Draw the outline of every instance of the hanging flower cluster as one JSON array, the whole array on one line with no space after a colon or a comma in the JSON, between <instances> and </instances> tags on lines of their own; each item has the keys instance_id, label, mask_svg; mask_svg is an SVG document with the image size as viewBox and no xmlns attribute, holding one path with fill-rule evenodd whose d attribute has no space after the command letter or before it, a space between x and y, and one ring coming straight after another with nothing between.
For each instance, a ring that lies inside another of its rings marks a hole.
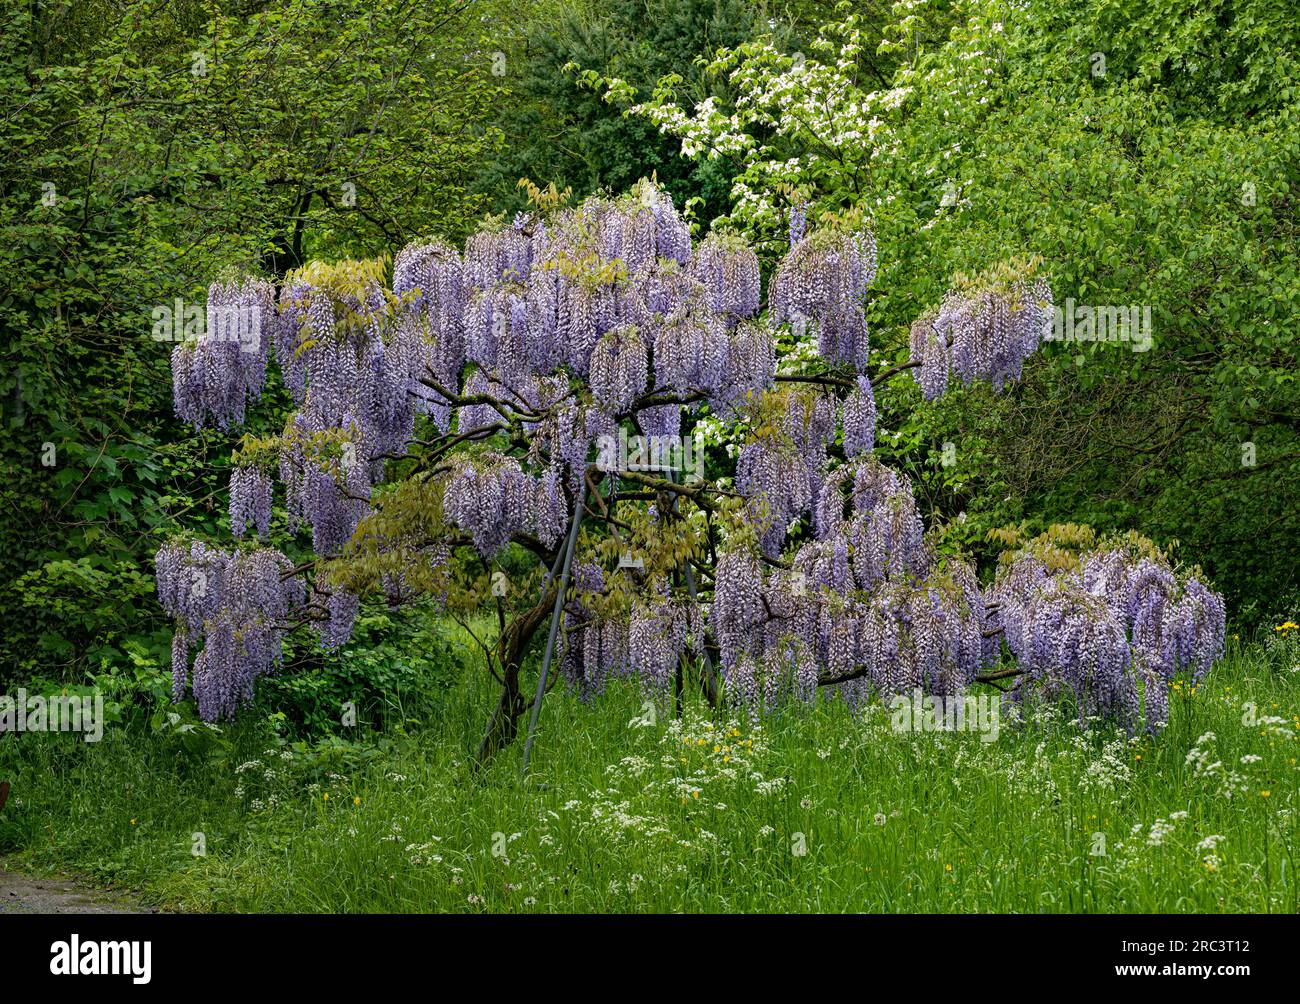
<instances>
[{"instance_id":1,"label":"hanging flower cluster","mask_svg":"<svg viewBox=\"0 0 1300 1004\"><path fill-rule=\"evenodd\" d=\"M633 404L646 390L648 364L646 346L636 327L617 328L603 336L593 352L590 370L590 388L595 401L608 415L617 416L628 412Z\"/></svg>"},{"instance_id":2,"label":"hanging flower cluster","mask_svg":"<svg viewBox=\"0 0 1300 1004\"><path fill-rule=\"evenodd\" d=\"M232 532L235 537L242 537L250 527L255 527L260 538L264 539L268 536L272 512L272 480L268 474L255 465L235 465L232 469L229 490L230 499L229 510Z\"/></svg>"},{"instance_id":3,"label":"hanging flower cluster","mask_svg":"<svg viewBox=\"0 0 1300 1004\"><path fill-rule=\"evenodd\" d=\"M164 609L178 621L173 641L173 695L178 701L189 683L204 721L212 721L229 716L252 700L254 681L280 663L287 618L305 604L305 589L301 579L293 576L290 559L271 549L229 552L211 548L197 541L187 547L177 543L163 544L155 558L158 597ZM188 652L194 645L200 648L191 668Z\"/></svg>"},{"instance_id":4,"label":"hanging flower cluster","mask_svg":"<svg viewBox=\"0 0 1300 1004\"><path fill-rule=\"evenodd\" d=\"M760 306L760 274L758 258L753 250L741 240L733 237L714 235L705 240L697 247L691 260L690 273L704 288L710 310L730 320L737 320L757 314Z\"/></svg>"},{"instance_id":5,"label":"hanging flower cluster","mask_svg":"<svg viewBox=\"0 0 1300 1004\"><path fill-rule=\"evenodd\" d=\"M560 523L564 509L553 470L540 482L524 471L516 459L499 454L487 454L477 463L465 459L448 479L443 500L444 511L450 523L468 533L479 554L486 558L496 555L515 533L543 534L554 539L562 530ZM539 514L544 515L543 526L539 528Z\"/></svg>"},{"instance_id":6,"label":"hanging flower cluster","mask_svg":"<svg viewBox=\"0 0 1300 1004\"><path fill-rule=\"evenodd\" d=\"M874 447L877 418L877 409L872 386L868 377L864 374L857 377L854 390L846 397L843 407L843 448L846 458L870 454Z\"/></svg>"},{"instance_id":7,"label":"hanging flower cluster","mask_svg":"<svg viewBox=\"0 0 1300 1004\"><path fill-rule=\"evenodd\" d=\"M1222 596L1208 589L1194 572L1180 576L1154 546L1129 539L1115 545L1099 547L1075 561L1040 542L1018 552L1000 571L989 593L1010 651L1030 678L1042 682L1049 695L1069 692L1075 698L1081 718L1096 715L1118 719L1130 727L1141 713L1152 731L1160 727L1167 717L1168 686L1179 672L1189 671L1196 682L1223 653L1225 618Z\"/></svg>"},{"instance_id":8,"label":"hanging flower cluster","mask_svg":"<svg viewBox=\"0 0 1300 1004\"><path fill-rule=\"evenodd\" d=\"M544 225L530 232L528 217L520 217L511 227L499 230L484 230L470 236L466 241L464 260L464 277L466 285L472 289L485 290L503 281L520 282L528 275L535 257L545 248L547 235Z\"/></svg>"},{"instance_id":9,"label":"hanging flower cluster","mask_svg":"<svg viewBox=\"0 0 1300 1004\"><path fill-rule=\"evenodd\" d=\"M818 504L817 537L800 545L788 570L775 570L765 581L758 557L743 545L719 557L710 623L718 637L723 669L734 699L750 704L762 679L762 705L792 697L808 699L820 672L852 701L867 693L906 693L916 689L947 695L961 693L994 658L995 649L985 636L987 610L972 566L951 559L941 569L925 547L910 487L873 459L843 467L826 481ZM764 666L803 666L804 652L815 671L804 668L778 685Z\"/></svg>"},{"instance_id":10,"label":"hanging flower cluster","mask_svg":"<svg viewBox=\"0 0 1300 1004\"><path fill-rule=\"evenodd\" d=\"M1045 329L1051 320L1052 294L1047 281L1037 273L1037 262L1024 265L1000 266L970 280L960 276L956 285L946 293L938 310L919 317L911 326L910 350L913 372L926 400L933 400L946 392L952 377L967 385L977 380L989 381L995 390L1019 379L1024 359L1037 350Z\"/></svg>"},{"instance_id":11,"label":"hanging flower cluster","mask_svg":"<svg viewBox=\"0 0 1300 1004\"><path fill-rule=\"evenodd\" d=\"M370 512L371 471L363 459L365 455L360 430L354 421L335 433L314 433L300 412L290 418L282 437L279 464L280 478L285 488L285 503L289 529L295 532L302 524L311 527L313 548L321 556L338 555L351 538L361 520Z\"/></svg>"},{"instance_id":12,"label":"hanging flower cluster","mask_svg":"<svg viewBox=\"0 0 1300 1004\"><path fill-rule=\"evenodd\" d=\"M774 322L790 322L799 334L810 325L816 328L818 352L826 361L864 370L868 360L868 328L864 312L864 297L876 273L876 249L874 237L869 231L844 233L818 231L798 241L781 263L771 281L769 305Z\"/></svg>"},{"instance_id":13,"label":"hanging flower cluster","mask_svg":"<svg viewBox=\"0 0 1300 1004\"><path fill-rule=\"evenodd\" d=\"M204 329L196 338L177 345L171 357L175 414L199 429L210 422L223 430L242 424L247 406L259 400L265 378L269 342L266 337L275 325L274 288L263 280L249 279L241 283L213 283L208 290Z\"/></svg>"}]
</instances>

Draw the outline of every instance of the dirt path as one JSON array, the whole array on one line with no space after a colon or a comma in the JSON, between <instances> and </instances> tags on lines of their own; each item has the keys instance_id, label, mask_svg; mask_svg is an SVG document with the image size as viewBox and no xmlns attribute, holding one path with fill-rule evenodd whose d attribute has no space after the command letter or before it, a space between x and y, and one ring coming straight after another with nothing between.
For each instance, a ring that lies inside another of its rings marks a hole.
<instances>
[{"instance_id":1,"label":"dirt path","mask_svg":"<svg viewBox=\"0 0 1300 1004\"><path fill-rule=\"evenodd\" d=\"M0 914L117 914L146 912L115 893L90 888L68 879L33 877L5 870L4 862L0 861Z\"/></svg>"}]
</instances>

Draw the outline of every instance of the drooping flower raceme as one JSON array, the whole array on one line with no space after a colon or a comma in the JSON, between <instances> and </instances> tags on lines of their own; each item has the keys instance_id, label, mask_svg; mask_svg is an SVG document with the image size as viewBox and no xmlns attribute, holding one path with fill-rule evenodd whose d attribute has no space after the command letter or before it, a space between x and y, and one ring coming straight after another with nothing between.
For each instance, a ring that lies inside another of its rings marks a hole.
<instances>
[{"instance_id":1,"label":"drooping flower raceme","mask_svg":"<svg viewBox=\"0 0 1300 1004\"><path fill-rule=\"evenodd\" d=\"M760 279L758 258L750 247L738 239L712 235L697 247L691 260L691 275L702 284L706 292L709 308L715 313L734 320L753 316L760 307Z\"/></svg>"},{"instance_id":2,"label":"drooping flower raceme","mask_svg":"<svg viewBox=\"0 0 1300 1004\"><path fill-rule=\"evenodd\" d=\"M174 405L177 416L199 428L210 422L223 430L242 424L247 406L260 398L265 376L271 332L276 321L273 286L262 280L250 279L240 283L212 283L208 292L204 329L195 340L184 341L172 351Z\"/></svg>"},{"instance_id":3,"label":"drooping flower raceme","mask_svg":"<svg viewBox=\"0 0 1300 1004\"><path fill-rule=\"evenodd\" d=\"M1051 694L1072 693L1081 717L1096 715L1115 718L1130 726L1142 715L1153 732L1167 719L1168 686L1177 673L1189 669L1197 680L1223 652L1224 610L1221 597L1206 588L1194 575L1178 576L1159 551L1125 542L1086 554L1076 562L1062 557L1063 552L1024 550L1001 569L987 597L998 611L995 619L1020 667Z\"/></svg>"},{"instance_id":4,"label":"drooping flower raceme","mask_svg":"<svg viewBox=\"0 0 1300 1004\"><path fill-rule=\"evenodd\" d=\"M864 370L868 360L868 332L863 300L876 273L876 250L874 236L868 231L837 233L833 232L813 232L791 248L771 280L770 307L773 321L793 323L797 332L810 325L815 326L819 354L829 362Z\"/></svg>"},{"instance_id":5,"label":"drooping flower raceme","mask_svg":"<svg viewBox=\"0 0 1300 1004\"><path fill-rule=\"evenodd\" d=\"M966 385L978 380L988 381L996 391L1020 377L1023 360L1038 349L1046 323L1051 318L1052 294L1047 281L1035 273L1036 262L1013 271L1000 267L972 279L963 279L945 295L939 309L921 316L912 324L910 346L914 375L928 401L939 397L948 389L951 377Z\"/></svg>"},{"instance_id":6,"label":"drooping flower raceme","mask_svg":"<svg viewBox=\"0 0 1300 1004\"><path fill-rule=\"evenodd\" d=\"M857 377L855 389L846 398L843 405L843 447L846 458L871 453L874 447L877 412L873 389L866 374Z\"/></svg>"},{"instance_id":7,"label":"drooping flower raceme","mask_svg":"<svg viewBox=\"0 0 1300 1004\"><path fill-rule=\"evenodd\" d=\"M248 528L255 526L258 536L265 540L269 532L272 506L272 481L268 474L254 465L241 465L232 469L230 484L230 515L232 531L235 537L242 537Z\"/></svg>"},{"instance_id":8,"label":"drooping flower raceme","mask_svg":"<svg viewBox=\"0 0 1300 1004\"><path fill-rule=\"evenodd\" d=\"M597 344L592 356L590 370L590 384L593 398L610 416L626 414L633 404L646 390L648 363L646 347L641 335L635 327L628 326L616 329L604 335Z\"/></svg>"},{"instance_id":9,"label":"drooping flower raceme","mask_svg":"<svg viewBox=\"0 0 1300 1004\"><path fill-rule=\"evenodd\" d=\"M173 645L173 695L179 699L189 681L201 715L207 722L230 716L241 706L251 702L256 678L273 670L280 661L287 619L305 603L303 581L291 574L292 562L272 549L227 552L206 547L201 541L187 546L170 542L159 549L155 559L158 596L164 609L179 622ZM200 650L190 666L189 649L197 644Z\"/></svg>"}]
</instances>

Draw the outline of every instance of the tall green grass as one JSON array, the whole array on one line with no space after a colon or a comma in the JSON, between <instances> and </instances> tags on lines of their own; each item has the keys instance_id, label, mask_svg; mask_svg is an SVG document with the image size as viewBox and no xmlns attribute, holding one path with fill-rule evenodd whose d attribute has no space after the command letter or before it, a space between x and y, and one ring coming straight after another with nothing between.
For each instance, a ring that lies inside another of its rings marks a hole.
<instances>
[{"instance_id":1,"label":"tall green grass","mask_svg":"<svg viewBox=\"0 0 1300 1004\"><path fill-rule=\"evenodd\" d=\"M839 700L791 710L755 725L742 716L717 715L690 694L681 721L661 709L650 717L642 694L622 683L589 705L558 691L547 696L530 779L519 779L520 742L481 772L470 759L494 693L470 672L429 720L365 738L297 744L280 739L265 718L241 721L204 746L179 742L174 733L115 727L96 745L68 736L19 735L0 739L0 777L12 780L15 793L0 817L0 845L13 867L73 869L134 889L165 907L208 911L1204 911L1297 912L1300 675L1275 650L1235 647L1200 688L1178 685L1169 726L1158 738L1078 725L1054 711L1001 725L997 741L985 743L977 733L897 733L880 704L853 712Z\"/></svg>"}]
</instances>

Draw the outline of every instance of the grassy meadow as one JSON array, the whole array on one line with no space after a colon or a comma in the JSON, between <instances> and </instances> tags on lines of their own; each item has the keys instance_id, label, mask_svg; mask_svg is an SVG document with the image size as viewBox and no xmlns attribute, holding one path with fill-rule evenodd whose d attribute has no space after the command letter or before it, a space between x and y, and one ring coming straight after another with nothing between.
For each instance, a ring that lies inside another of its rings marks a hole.
<instances>
[{"instance_id":1,"label":"grassy meadow","mask_svg":"<svg viewBox=\"0 0 1300 1004\"><path fill-rule=\"evenodd\" d=\"M1228 656L1199 687L1176 686L1167 729L1156 738L1099 725L1085 729L1055 708L1002 716L994 742L975 732L897 732L879 701L852 710L840 699L797 708L755 724L688 695L681 718L655 711L630 684L619 682L590 704L557 690L546 697L529 780L519 778L522 740L481 771L472 766L472 753L494 693L470 666L423 719L406 707L360 738L286 739L283 722L254 713L229 728L110 726L99 744L68 735L17 734L0 743L0 778L11 779L14 794L0 817L0 850L14 869L72 871L137 893L145 903L181 911L424 912L673 911L1058 912L1297 912L1300 656L1293 641L1231 642Z\"/></svg>"}]
</instances>

